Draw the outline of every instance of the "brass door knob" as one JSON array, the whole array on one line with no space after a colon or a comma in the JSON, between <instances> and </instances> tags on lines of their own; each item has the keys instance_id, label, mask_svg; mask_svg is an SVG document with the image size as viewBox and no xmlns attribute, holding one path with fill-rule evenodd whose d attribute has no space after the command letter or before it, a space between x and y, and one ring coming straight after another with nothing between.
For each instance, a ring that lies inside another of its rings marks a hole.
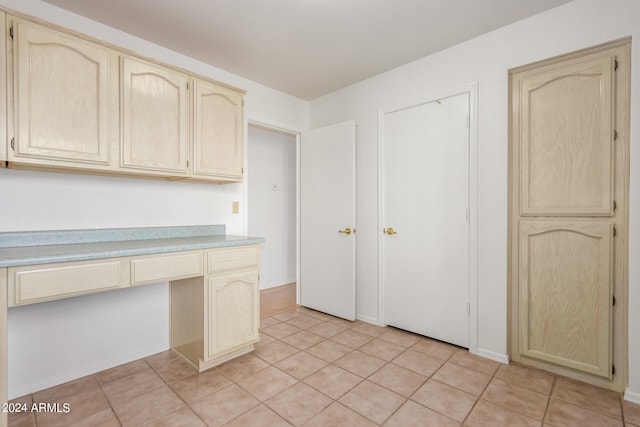
<instances>
[{"instance_id":1,"label":"brass door knob","mask_svg":"<svg viewBox=\"0 0 640 427\"><path fill-rule=\"evenodd\" d=\"M352 232L351 228L348 227L343 230L340 230L337 232L345 234L350 235ZM352 231L355 232L355 230Z\"/></svg>"},{"instance_id":2,"label":"brass door knob","mask_svg":"<svg viewBox=\"0 0 640 427\"><path fill-rule=\"evenodd\" d=\"M382 231L389 235L393 235L398 234L392 227L389 227L385 230Z\"/></svg>"}]
</instances>

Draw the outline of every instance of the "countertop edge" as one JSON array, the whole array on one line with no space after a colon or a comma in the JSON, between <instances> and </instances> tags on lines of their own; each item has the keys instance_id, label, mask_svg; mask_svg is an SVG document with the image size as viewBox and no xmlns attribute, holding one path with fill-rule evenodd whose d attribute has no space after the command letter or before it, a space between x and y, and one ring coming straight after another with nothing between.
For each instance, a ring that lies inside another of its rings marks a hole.
<instances>
[{"instance_id":1,"label":"countertop edge","mask_svg":"<svg viewBox=\"0 0 640 427\"><path fill-rule=\"evenodd\" d=\"M134 248L130 248L103 250L98 249L85 251L76 253L71 253L24 256L13 259L0 259L0 268L25 266L67 262L84 261L113 258L148 255L195 250L210 249L223 247L244 246L264 243L266 239L257 237L225 236L234 238L231 240L191 243L171 244L171 239L163 239L165 244L159 245L158 244ZM33 246L34 252L44 246ZM48 246L58 246L56 245L45 245Z\"/></svg>"}]
</instances>

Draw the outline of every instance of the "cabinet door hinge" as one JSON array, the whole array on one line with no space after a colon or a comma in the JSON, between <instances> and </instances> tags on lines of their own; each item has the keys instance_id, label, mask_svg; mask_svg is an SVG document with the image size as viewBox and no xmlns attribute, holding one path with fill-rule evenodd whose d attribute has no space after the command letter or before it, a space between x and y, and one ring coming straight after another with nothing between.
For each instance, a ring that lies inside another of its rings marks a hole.
<instances>
[{"instance_id":1,"label":"cabinet door hinge","mask_svg":"<svg viewBox=\"0 0 640 427\"><path fill-rule=\"evenodd\" d=\"M9 34L12 40L13 38L14 40L14 28L12 25L9 30Z\"/></svg>"},{"instance_id":2,"label":"cabinet door hinge","mask_svg":"<svg viewBox=\"0 0 640 427\"><path fill-rule=\"evenodd\" d=\"M187 161L186 163L187 169L189 166L189 161Z\"/></svg>"},{"instance_id":3,"label":"cabinet door hinge","mask_svg":"<svg viewBox=\"0 0 640 427\"><path fill-rule=\"evenodd\" d=\"M187 90L189 90L189 82L187 82L186 85Z\"/></svg>"},{"instance_id":4,"label":"cabinet door hinge","mask_svg":"<svg viewBox=\"0 0 640 427\"><path fill-rule=\"evenodd\" d=\"M614 199L613 201L613 211L615 212L617 209L617 203Z\"/></svg>"},{"instance_id":5,"label":"cabinet door hinge","mask_svg":"<svg viewBox=\"0 0 640 427\"><path fill-rule=\"evenodd\" d=\"M612 375L615 375L616 372L615 365L612 364Z\"/></svg>"},{"instance_id":6,"label":"cabinet door hinge","mask_svg":"<svg viewBox=\"0 0 640 427\"><path fill-rule=\"evenodd\" d=\"M12 150L15 151L15 139L16 138L12 137L10 145Z\"/></svg>"},{"instance_id":7,"label":"cabinet door hinge","mask_svg":"<svg viewBox=\"0 0 640 427\"><path fill-rule=\"evenodd\" d=\"M616 300L615 296L612 296L612 306L615 306L616 304Z\"/></svg>"},{"instance_id":8,"label":"cabinet door hinge","mask_svg":"<svg viewBox=\"0 0 640 427\"><path fill-rule=\"evenodd\" d=\"M614 141L617 140L618 136L618 134L617 130L614 130L613 137Z\"/></svg>"},{"instance_id":9,"label":"cabinet door hinge","mask_svg":"<svg viewBox=\"0 0 640 427\"><path fill-rule=\"evenodd\" d=\"M616 58L614 61L614 70L617 70L619 65L618 62L618 61Z\"/></svg>"},{"instance_id":10,"label":"cabinet door hinge","mask_svg":"<svg viewBox=\"0 0 640 427\"><path fill-rule=\"evenodd\" d=\"M616 237L617 235L617 230L615 226L613 228L613 237Z\"/></svg>"}]
</instances>

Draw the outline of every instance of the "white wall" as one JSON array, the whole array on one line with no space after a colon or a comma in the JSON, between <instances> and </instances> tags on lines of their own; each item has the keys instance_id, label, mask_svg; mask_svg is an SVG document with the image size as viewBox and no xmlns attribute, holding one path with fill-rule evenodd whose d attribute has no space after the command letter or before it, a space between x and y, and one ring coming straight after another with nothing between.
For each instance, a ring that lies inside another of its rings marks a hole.
<instances>
[{"instance_id":1,"label":"white wall","mask_svg":"<svg viewBox=\"0 0 640 427\"><path fill-rule=\"evenodd\" d=\"M635 38L632 56L640 59L640 3L636 0L579 0L484 35L391 71L358 83L311 102L310 107L310 129L350 119L358 122L357 167L358 254L357 259L357 313L362 317L378 318L377 246L379 235L377 220L377 111L434 99L459 90L464 85L474 81L479 81L478 178L478 317L478 349L486 354L505 355L507 350L507 164L508 122L508 69L627 36ZM629 314L630 376L627 397L640 402L640 262L640 177L640 117L635 110L640 103L640 67L632 66L630 229Z\"/></svg>"},{"instance_id":2,"label":"white wall","mask_svg":"<svg viewBox=\"0 0 640 427\"><path fill-rule=\"evenodd\" d=\"M0 169L0 192L2 199L0 213L0 231L155 226L207 224L226 224L228 233L246 234L246 187L240 184L222 185L31 171L23 171ZM9 309L9 395L14 397L168 348L168 284L158 284L135 289ZM65 11L38 0L0 0L0 7L36 17L163 61L247 90L245 101L245 116L266 123L272 123L288 129L307 130L308 103L156 45ZM241 200L241 215L231 215L232 200Z\"/></svg>"},{"instance_id":3,"label":"white wall","mask_svg":"<svg viewBox=\"0 0 640 427\"><path fill-rule=\"evenodd\" d=\"M248 234L264 237L267 242L261 246L260 285L262 289L293 283L296 281L296 137L254 126L249 126L247 143L248 169L247 183L248 191Z\"/></svg>"}]
</instances>

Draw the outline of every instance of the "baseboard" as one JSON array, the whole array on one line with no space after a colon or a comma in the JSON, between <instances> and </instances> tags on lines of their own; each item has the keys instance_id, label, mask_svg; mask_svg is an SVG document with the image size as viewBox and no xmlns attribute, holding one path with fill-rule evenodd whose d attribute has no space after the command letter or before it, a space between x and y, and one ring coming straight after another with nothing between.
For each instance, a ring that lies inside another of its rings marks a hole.
<instances>
[{"instance_id":1,"label":"baseboard","mask_svg":"<svg viewBox=\"0 0 640 427\"><path fill-rule=\"evenodd\" d=\"M167 344L152 347L136 352L120 356L112 359L106 360L87 366L47 378L21 385L17 387L9 388L8 393L8 398L12 399L49 388L58 385L98 372L155 354L170 349Z\"/></svg>"},{"instance_id":2,"label":"baseboard","mask_svg":"<svg viewBox=\"0 0 640 427\"><path fill-rule=\"evenodd\" d=\"M286 285L294 284L296 283L296 279L295 278L293 279L280 282L271 283L267 284L263 283L260 284L260 290L264 290L273 288Z\"/></svg>"},{"instance_id":3,"label":"baseboard","mask_svg":"<svg viewBox=\"0 0 640 427\"><path fill-rule=\"evenodd\" d=\"M624 396L624 400L628 401L633 403L640 404L640 393L631 391L628 387L625 391Z\"/></svg>"},{"instance_id":4,"label":"baseboard","mask_svg":"<svg viewBox=\"0 0 640 427\"><path fill-rule=\"evenodd\" d=\"M384 325L380 325L378 319L376 318L358 314L356 314L356 319L364 322L379 326L383 326Z\"/></svg>"},{"instance_id":5,"label":"baseboard","mask_svg":"<svg viewBox=\"0 0 640 427\"><path fill-rule=\"evenodd\" d=\"M505 364L509 364L509 356L506 354L497 353L495 352L480 348L479 347L476 354L479 356L499 362Z\"/></svg>"}]
</instances>

